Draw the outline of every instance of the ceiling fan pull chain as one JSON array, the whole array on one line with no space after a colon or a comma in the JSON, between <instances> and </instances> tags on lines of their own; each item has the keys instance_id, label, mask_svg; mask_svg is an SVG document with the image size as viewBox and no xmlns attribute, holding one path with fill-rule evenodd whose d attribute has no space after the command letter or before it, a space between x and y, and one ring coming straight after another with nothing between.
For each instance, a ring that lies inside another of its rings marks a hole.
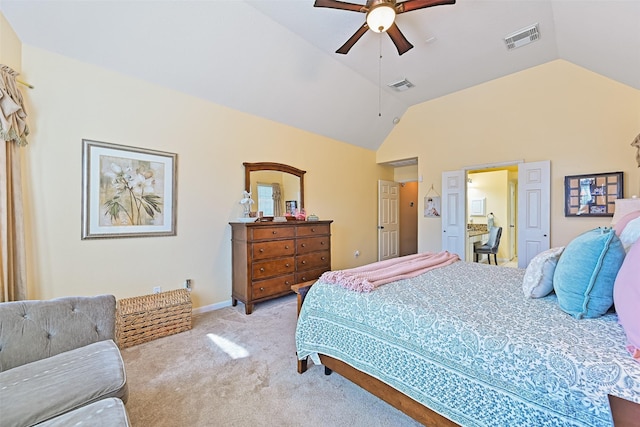
<instances>
[{"instance_id":1,"label":"ceiling fan pull chain","mask_svg":"<svg viewBox=\"0 0 640 427\"><path fill-rule=\"evenodd\" d=\"M381 93L382 89L381 80L381 76L382 56L382 33L379 33L379 113L379 117L381 117Z\"/></svg>"}]
</instances>

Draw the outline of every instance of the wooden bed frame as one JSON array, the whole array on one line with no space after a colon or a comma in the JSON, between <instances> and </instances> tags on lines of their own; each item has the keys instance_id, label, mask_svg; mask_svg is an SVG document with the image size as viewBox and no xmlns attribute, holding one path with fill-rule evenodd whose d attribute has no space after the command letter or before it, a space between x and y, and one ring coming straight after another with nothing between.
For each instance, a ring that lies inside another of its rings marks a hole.
<instances>
[{"instance_id":1,"label":"wooden bed frame","mask_svg":"<svg viewBox=\"0 0 640 427\"><path fill-rule=\"evenodd\" d=\"M391 405L415 420L426 426L439 427L459 427L459 425L448 419L383 382L357 369L346 363L332 357L326 355L320 354L320 360L325 369L325 374L329 375L332 371L337 373ZM297 294L298 304L298 315L308 290L316 282L315 281L306 282L291 286L292 290ZM302 360L298 360L297 371L301 374L307 370L307 358Z\"/></svg>"},{"instance_id":2,"label":"wooden bed frame","mask_svg":"<svg viewBox=\"0 0 640 427\"><path fill-rule=\"evenodd\" d=\"M381 381L341 361L326 355L320 355L321 362L325 367L325 374L329 374L333 371L373 394L396 408L415 420L426 426L441 427L452 427L460 425L453 422Z\"/></svg>"}]
</instances>

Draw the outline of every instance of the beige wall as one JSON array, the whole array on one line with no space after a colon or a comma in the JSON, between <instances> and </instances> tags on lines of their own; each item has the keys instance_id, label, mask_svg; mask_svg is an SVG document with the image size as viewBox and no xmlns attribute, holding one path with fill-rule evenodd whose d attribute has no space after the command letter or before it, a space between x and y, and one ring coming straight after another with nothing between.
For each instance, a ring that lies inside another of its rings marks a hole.
<instances>
[{"instance_id":1,"label":"beige wall","mask_svg":"<svg viewBox=\"0 0 640 427\"><path fill-rule=\"evenodd\" d=\"M119 298L151 293L153 286L160 286L165 290L177 288L189 277L194 283L193 299L195 307L227 303L231 294L231 250L229 222L242 214L240 200L244 186L243 162L281 162L305 170L305 206L308 213L315 213L322 219L333 219L332 259L334 268L347 268L376 260L377 179L392 179L392 172L376 165L374 152L245 114L161 87L25 45L22 52L22 69L25 76L37 88L26 95L32 133L29 146L24 150L27 167L25 188L29 213L28 224L29 298L46 298L64 295L112 293ZM81 142L82 138L178 153L177 237L81 240ZM357 259L352 255L356 249L362 255Z\"/></svg>"},{"instance_id":2,"label":"beige wall","mask_svg":"<svg viewBox=\"0 0 640 427\"><path fill-rule=\"evenodd\" d=\"M21 69L21 42L1 12L0 14L0 63L8 66L19 73Z\"/></svg>"},{"instance_id":3,"label":"beige wall","mask_svg":"<svg viewBox=\"0 0 640 427\"><path fill-rule=\"evenodd\" d=\"M565 175L618 171L625 172L625 197L640 193L640 176L631 142L640 131L640 91L611 80L562 60L558 60L440 98L410 108L376 154L378 163L417 156L419 161L419 174L424 175L418 192L423 197L433 183L440 194L442 171L457 170L470 166L503 163L518 160L530 161L551 160L551 246L564 245L583 230L609 224L610 218L565 218L563 207L563 180ZM441 221L429 221L419 217L419 251L439 250L441 246Z\"/></svg>"},{"instance_id":4,"label":"beige wall","mask_svg":"<svg viewBox=\"0 0 640 427\"><path fill-rule=\"evenodd\" d=\"M394 168L394 181L403 183L404 182L410 182L419 180L418 173L418 165L413 165L409 166L398 167Z\"/></svg>"}]
</instances>

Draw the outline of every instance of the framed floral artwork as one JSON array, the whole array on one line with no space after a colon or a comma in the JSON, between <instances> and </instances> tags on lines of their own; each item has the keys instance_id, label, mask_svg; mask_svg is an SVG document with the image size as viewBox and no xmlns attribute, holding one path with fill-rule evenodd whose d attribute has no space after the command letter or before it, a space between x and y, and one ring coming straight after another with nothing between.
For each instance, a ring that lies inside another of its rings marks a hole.
<instances>
[{"instance_id":1,"label":"framed floral artwork","mask_svg":"<svg viewBox=\"0 0 640 427\"><path fill-rule=\"evenodd\" d=\"M176 235L176 188L177 154L84 139L83 141L82 162L82 239L171 236Z\"/></svg>"}]
</instances>

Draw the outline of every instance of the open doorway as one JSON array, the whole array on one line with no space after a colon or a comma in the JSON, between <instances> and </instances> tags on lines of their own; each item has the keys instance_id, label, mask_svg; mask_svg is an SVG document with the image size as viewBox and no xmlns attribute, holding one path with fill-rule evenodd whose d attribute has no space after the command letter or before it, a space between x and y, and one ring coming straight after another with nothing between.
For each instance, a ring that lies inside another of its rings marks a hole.
<instances>
[{"instance_id":1,"label":"open doorway","mask_svg":"<svg viewBox=\"0 0 640 427\"><path fill-rule=\"evenodd\" d=\"M467 170L467 184L466 199L468 216L467 229L467 261L473 261L473 245L477 242L485 242L488 237L488 226L502 227L502 233L496 256L499 265L517 267L517 206L518 164L475 170ZM480 262L487 262L487 257L482 257Z\"/></svg>"},{"instance_id":2,"label":"open doorway","mask_svg":"<svg viewBox=\"0 0 640 427\"><path fill-rule=\"evenodd\" d=\"M400 225L399 234L399 256L416 254L418 250L418 181L401 183L400 185L399 220Z\"/></svg>"},{"instance_id":3,"label":"open doorway","mask_svg":"<svg viewBox=\"0 0 640 427\"><path fill-rule=\"evenodd\" d=\"M550 203L551 195L550 160L533 162L509 162L495 167L518 163L517 200L517 229L516 233L518 268L526 268L536 255L550 247ZM464 256L466 251L468 234L466 232L468 225L468 218L465 205L466 193L467 170L478 170L483 168L476 166L453 171L442 171L442 204L441 209L442 223L442 249Z\"/></svg>"},{"instance_id":4,"label":"open doorway","mask_svg":"<svg viewBox=\"0 0 640 427\"><path fill-rule=\"evenodd\" d=\"M411 158L380 164L393 170L393 181L378 181L378 260L382 260L391 257L403 256L417 253L418 243L418 185L419 179L417 158ZM392 183L397 189L397 203L392 203L388 201L383 188L390 187ZM388 234L389 222L398 221L392 228L398 232ZM382 182L386 187L381 187Z\"/></svg>"}]
</instances>

